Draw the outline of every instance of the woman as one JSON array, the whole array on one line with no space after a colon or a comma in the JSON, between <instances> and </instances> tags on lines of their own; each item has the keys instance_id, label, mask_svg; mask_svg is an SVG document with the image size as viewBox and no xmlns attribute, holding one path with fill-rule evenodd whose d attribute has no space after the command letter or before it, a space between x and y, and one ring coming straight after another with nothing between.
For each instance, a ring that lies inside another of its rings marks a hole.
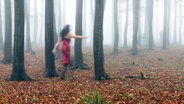
<instances>
[{"instance_id":1,"label":"woman","mask_svg":"<svg viewBox=\"0 0 184 104\"><path fill-rule=\"evenodd\" d=\"M74 35L70 33L70 25L66 25L63 29L60 34L60 38L59 36L57 43L55 45L53 50L52 51L54 55L56 52L56 50L60 43L62 42L61 50L62 54L62 58L64 69L62 72L61 77L62 81L63 79L64 81L65 73L70 62L70 39L73 38L79 39L88 38L85 36L80 36Z\"/></svg>"}]
</instances>

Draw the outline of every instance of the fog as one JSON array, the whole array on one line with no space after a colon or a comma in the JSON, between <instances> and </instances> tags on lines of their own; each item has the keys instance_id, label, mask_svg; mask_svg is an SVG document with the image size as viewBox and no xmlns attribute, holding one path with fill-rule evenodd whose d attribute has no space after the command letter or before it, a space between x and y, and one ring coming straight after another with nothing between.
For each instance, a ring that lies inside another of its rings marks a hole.
<instances>
[{"instance_id":1,"label":"fog","mask_svg":"<svg viewBox=\"0 0 184 104\"><path fill-rule=\"evenodd\" d=\"M42 46L44 45L44 19L45 11L44 0L29 0L30 2L30 24L31 32L30 30L32 44L36 44ZM54 10L55 8L56 25L58 35L61 30L66 24L70 24L71 26L71 32L75 34L75 26L76 4L76 0L65 0L58 1L60 0L54 0ZM177 43L179 43L179 34L184 34L182 29L180 33L180 27L183 27L183 17L184 13L183 8L184 8L182 0L174 0L170 0L169 19L169 33L170 33L169 37L170 43L173 43L174 39L172 38L176 35L177 39ZM153 33L154 39L153 39L156 46L160 46L162 45L162 41L164 10L164 0L154 0L153 15ZM93 33L92 28L93 30L94 14L94 8L95 10L94 0L84 0L83 3L83 35L84 35L88 36L87 43L88 45L92 45L93 38L92 37ZM114 36L114 29L113 25L114 21L113 6L113 0L106 0L104 15L104 45L113 46ZM119 38L119 47L123 47L124 36L124 32L126 12L126 0L118 0L118 14ZM142 39L141 44L142 42L143 46L147 46L148 41L145 36L145 35L149 31L145 30L146 25L145 21L145 12L146 8L145 3L146 5L145 0L140 0L139 21L139 32L140 36ZM128 33L128 38L127 36L128 46L131 47L132 46L133 28L133 7L132 0L128 0L130 1L129 6L129 10ZM4 5L4 0L1 0L1 12L2 25L3 37L4 39L5 23L5 17L4 12L5 14ZM177 1L176 14L176 26L174 24L175 2ZM14 20L13 14L15 13L13 11L14 5L12 5L12 20ZM176 33L177 34L174 34L174 27L176 27ZM183 45L183 40L184 38L182 36L182 43ZM13 0L11 0L12 4L13 4ZM37 22L34 21L37 19Z\"/></svg>"}]
</instances>

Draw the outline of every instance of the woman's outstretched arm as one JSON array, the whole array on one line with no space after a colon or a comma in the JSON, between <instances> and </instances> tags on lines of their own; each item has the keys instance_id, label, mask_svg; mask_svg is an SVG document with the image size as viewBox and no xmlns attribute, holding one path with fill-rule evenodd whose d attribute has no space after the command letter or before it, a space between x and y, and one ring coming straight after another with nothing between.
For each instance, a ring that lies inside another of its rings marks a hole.
<instances>
[{"instance_id":1,"label":"woman's outstretched arm","mask_svg":"<svg viewBox=\"0 0 184 104\"><path fill-rule=\"evenodd\" d=\"M55 45L53 50L52 51L54 55L56 52L56 50L59 45L61 41L61 38L59 36L58 39Z\"/></svg>"},{"instance_id":2,"label":"woman's outstretched arm","mask_svg":"<svg viewBox=\"0 0 184 104\"><path fill-rule=\"evenodd\" d=\"M87 36L82 36L70 34L69 33L68 38L72 38L81 39L87 38Z\"/></svg>"}]
</instances>

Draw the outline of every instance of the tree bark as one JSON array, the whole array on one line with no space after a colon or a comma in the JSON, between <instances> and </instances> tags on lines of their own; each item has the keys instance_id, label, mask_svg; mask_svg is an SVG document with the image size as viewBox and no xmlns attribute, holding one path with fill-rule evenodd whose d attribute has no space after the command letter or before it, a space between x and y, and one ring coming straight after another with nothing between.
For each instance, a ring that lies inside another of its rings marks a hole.
<instances>
[{"instance_id":1,"label":"tree bark","mask_svg":"<svg viewBox=\"0 0 184 104\"><path fill-rule=\"evenodd\" d=\"M128 30L129 16L129 0L126 0L126 18L125 22L124 35L124 48L125 48L129 47L127 45L127 34Z\"/></svg>"},{"instance_id":2,"label":"tree bark","mask_svg":"<svg viewBox=\"0 0 184 104\"><path fill-rule=\"evenodd\" d=\"M25 3L24 7L25 5L25 15L26 29L26 52L30 53L31 54L35 54L35 53L32 49L31 43L30 32L30 4L29 0L25 0L24 5Z\"/></svg>"},{"instance_id":3,"label":"tree bark","mask_svg":"<svg viewBox=\"0 0 184 104\"><path fill-rule=\"evenodd\" d=\"M86 65L83 63L83 57L82 48L81 39L75 39L75 47L74 45L75 52L74 50L75 54L74 54L75 56L74 61L73 68L78 69L78 68L81 69L87 69ZM75 30L77 35L82 36L82 15L83 11L82 13L83 0L77 0L76 5L76 23Z\"/></svg>"},{"instance_id":4,"label":"tree bark","mask_svg":"<svg viewBox=\"0 0 184 104\"><path fill-rule=\"evenodd\" d=\"M153 36L153 5L154 1L152 0L148 0L147 2L149 3L147 4L148 6L147 10L148 8L147 13L148 11L147 15L148 13L148 19L149 33L149 43L148 41L149 45L149 49L153 49L154 45L154 43L153 39L154 41Z\"/></svg>"},{"instance_id":5,"label":"tree bark","mask_svg":"<svg viewBox=\"0 0 184 104\"><path fill-rule=\"evenodd\" d=\"M5 37L4 52L4 56L3 63L7 64L12 63L12 20L11 5L11 0L6 0L4 1L5 5L4 4L5 8Z\"/></svg>"},{"instance_id":6,"label":"tree bark","mask_svg":"<svg viewBox=\"0 0 184 104\"><path fill-rule=\"evenodd\" d=\"M29 81L32 79L28 77L25 71L24 62L24 0L15 0L14 4L15 6L15 25L14 38L13 59L13 68L10 80L13 81ZM6 1L8 0L4 0Z\"/></svg>"},{"instance_id":7,"label":"tree bark","mask_svg":"<svg viewBox=\"0 0 184 104\"><path fill-rule=\"evenodd\" d=\"M137 44L138 43L137 40L138 27L139 13L139 0L134 0L133 3L133 43L132 41L133 45L131 52L132 50L132 55L136 55L138 53Z\"/></svg>"},{"instance_id":8,"label":"tree bark","mask_svg":"<svg viewBox=\"0 0 184 104\"><path fill-rule=\"evenodd\" d=\"M114 0L114 43L113 54L117 54L118 53L119 39L119 28L118 24L119 26L118 21L118 0Z\"/></svg>"},{"instance_id":9,"label":"tree bark","mask_svg":"<svg viewBox=\"0 0 184 104\"><path fill-rule=\"evenodd\" d=\"M54 56L52 52L52 50L54 47L54 16L53 18L54 14L54 1L52 0L46 0L45 3L45 69L44 76L47 77L53 77L57 76L57 74L55 68L55 63Z\"/></svg>"},{"instance_id":10,"label":"tree bark","mask_svg":"<svg viewBox=\"0 0 184 104\"><path fill-rule=\"evenodd\" d=\"M179 45L183 44L182 43L182 0L180 0L180 1L179 5L180 3L179 8L179 23L180 21L179 28Z\"/></svg>"},{"instance_id":11,"label":"tree bark","mask_svg":"<svg viewBox=\"0 0 184 104\"><path fill-rule=\"evenodd\" d=\"M177 22L177 18L176 20L177 14L177 1L175 1L174 4L174 29L173 33L174 31L173 35L173 39L175 46L177 43L177 33L176 29L177 25L176 26Z\"/></svg>"},{"instance_id":12,"label":"tree bark","mask_svg":"<svg viewBox=\"0 0 184 104\"><path fill-rule=\"evenodd\" d=\"M164 0L164 20L163 18L164 22L163 25L164 23L163 28L163 47L161 48L166 49L167 49L167 30L168 26L167 28L168 23L167 25L168 19L167 15L168 17L168 7L167 9L168 4L168 0Z\"/></svg>"},{"instance_id":13,"label":"tree bark","mask_svg":"<svg viewBox=\"0 0 184 104\"><path fill-rule=\"evenodd\" d=\"M33 37L33 41L36 46L37 38L37 29L38 23L38 19L37 6L37 0L34 0L34 7L35 5L34 12L34 32L32 33L34 33Z\"/></svg>"},{"instance_id":14,"label":"tree bark","mask_svg":"<svg viewBox=\"0 0 184 104\"><path fill-rule=\"evenodd\" d=\"M2 32L3 34L2 29L2 25L1 12L1 6L0 8L0 51L3 51L3 43L4 45L3 40L3 35ZM0 4L1 5L1 1Z\"/></svg>"},{"instance_id":15,"label":"tree bark","mask_svg":"<svg viewBox=\"0 0 184 104\"><path fill-rule=\"evenodd\" d=\"M102 80L109 79L109 76L105 73L104 66L104 59L103 44L103 19L105 4L105 0L95 0L95 16L94 31L94 36L93 47L94 61L95 75L95 79L98 80Z\"/></svg>"}]
</instances>

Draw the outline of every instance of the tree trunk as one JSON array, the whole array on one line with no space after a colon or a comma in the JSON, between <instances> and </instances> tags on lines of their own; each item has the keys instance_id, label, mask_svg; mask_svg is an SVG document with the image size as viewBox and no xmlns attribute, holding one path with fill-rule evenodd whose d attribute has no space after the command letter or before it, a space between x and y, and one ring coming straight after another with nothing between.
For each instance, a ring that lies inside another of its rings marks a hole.
<instances>
[{"instance_id":1,"label":"tree trunk","mask_svg":"<svg viewBox=\"0 0 184 104\"><path fill-rule=\"evenodd\" d=\"M4 56L3 63L8 64L8 63L12 63L12 20L11 5L11 0L6 0L4 1L5 5L5 37L4 52Z\"/></svg>"},{"instance_id":2,"label":"tree trunk","mask_svg":"<svg viewBox=\"0 0 184 104\"><path fill-rule=\"evenodd\" d=\"M164 19L163 19L164 21L163 25L164 23L163 27L164 25L163 30L163 49L167 49L167 24L168 20L167 22L168 10L167 6L168 4L168 0L164 0Z\"/></svg>"},{"instance_id":3,"label":"tree trunk","mask_svg":"<svg viewBox=\"0 0 184 104\"><path fill-rule=\"evenodd\" d=\"M90 12L91 16L90 14L91 19L90 24L90 40L89 42L92 46L93 42L93 38L94 24L94 10L93 3L94 5L94 0L90 0Z\"/></svg>"},{"instance_id":4,"label":"tree trunk","mask_svg":"<svg viewBox=\"0 0 184 104\"><path fill-rule=\"evenodd\" d=\"M29 0L25 0L24 5L25 3L24 7L25 5L25 15L26 29L26 51L31 54L35 54L35 53L32 49L31 43L30 32L30 4Z\"/></svg>"},{"instance_id":5,"label":"tree trunk","mask_svg":"<svg viewBox=\"0 0 184 104\"><path fill-rule=\"evenodd\" d=\"M3 51L3 35L2 32L3 34L2 29L2 25L1 12L1 7L0 8L0 51ZM1 6L1 2L0 3ZM0 0L0 1L1 1L1 0Z\"/></svg>"},{"instance_id":6,"label":"tree trunk","mask_svg":"<svg viewBox=\"0 0 184 104\"><path fill-rule=\"evenodd\" d=\"M85 8L87 8L86 4L86 0L83 0L83 18L82 16L83 20L83 23L82 21L83 25L82 34L85 35L87 34L86 31L87 30L86 25L86 16L87 18L86 13L87 9ZM83 47L86 47L87 45L87 39L83 40L82 43Z\"/></svg>"},{"instance_id":7,"label":"tree trunk","mask_svg":"<svg viewBox=\"0 0 184 104\"><path fill-rule=\"evenodd\" d=\"M52 0L46 0L45 3L45 69L44 76L47 77L53 77L57 76L57 74L55 68L55 63L54 56L52 52L52 50L54 47L54 1Z\"/></svg>"},{"instance_id":8,"label":"tree trunk","mask_svg":"<svg viewBox=\"0 0 184 104\"><path fill-rule=\"evenodd\" d=\"M82 48L81 39L75 39L75 47L74 45L75 52L74 50L75 54L74 63L73 67L76 69L84 69L88 68L84 66L86 65L83 64L83 57ZM76 5L76 23L75 30L77 35L82 36L82 12L83 0L77 0Z\"/></svg>"},{"instance_id":9,"label":"tree trunk","mask_svg":"<svg viewBox=\"0 0 184 104\"><path fill-rule=\"evenodd\" d=\"M136 55L138 53L137 46L137 38L138 28L138 24L139 20L138 22L139 18L139 0L134 0L133 3L133 43L132 41L133 45L131 52L132 50L132 55Z\"/></svg>"},{"instance_id":10,"label":"tree trunk","mask_svg":"<svg viewBox=\"0 0 184 104\"><path fill-rule=\"evenodd\" d=\"M13 59L13 68L10 80L15 81L29 81L31 80L27 75L25 71L24 62L24 0L15 0L14 4L15 6L15 25L14 38ZM7 1L9 0L4 0Z\"/></svg>"},{"instance_id":11,"label":"tree trunk","mask_svg":"<svg viewBox=\"0 0 184 104\"><path fill-rule=\"evenodd\" d=\"M103 44L103 19L105 4L105 0L95 0L95 16L94 31L94 38L93 47L94 61L95 75L95 79L98 80L102 80L109 79L109 76L105 73L104 66L104 59Z\"/></svg>"},{"instance_id":12,"label":"tree trunk","mask_svg":"<svg viewBox=\"0 0 184 104\"><path fill-rule=\"evenodd\" d=\"M35 8L34 9L34 30L33 34L34 32L33 39L34 44L36 44L37 40L36 41L37 37L37 30L38 20L37 7L37 0L35 0L34 3Z\"/></svg>"},{"instance_id":13,"label":"tree trunk","mask_svg":"<svg viewBox=\"0 0 184 104\"><path fill-rule=\"evenodd\" d=\"M118 0L114 0L114 43L113 54L117 54L118 52L119 38L119 32L118 19Z\"/></svg>"},{"instance_id":14,"label":"tree trunk","mask_svg":"<svg viewBox=\"0 0 184 104\"><path fill-rule=\"evenodd\" d=\"M176 26L177 22L177 18L176 20L177 14L177 1L173 2L175 3L174 6L174 29L173 38L173 42L176 46L177 42L177 33L176 29L177 25Z\"/></svg>"},{"instance_id":15,"label":"tree trunk","mask_svg":"<svg viewBox=\"0 0 184 104\"><path fill-rule=\"evenodd\" d=\"M170 44L170 39L169 41L170 33L170 0L168 0L167 3L167 13L168 11L167 16L167 26L166 31L167 35L166 40L167 43L166 43L168 47ZM181 21L181 23L182 23L182 22Z\"/></svg>"},{"instance_id":16,"label":"tree trunk","mask_svg":"<svg viewBox=\"0 0 184 104\"><path fill-rule=\"evenodd\" d=\"M148 9L147 7L148 11L147 9L148 19L149 33L149 43L148 41L149 45L149 49L153 49L154 45L153 36L153 5L154 1L153 0L149 0L146 2L148 2L147 6L148 4Z\"/></svg>"},{"instance_id":17,"label":"tree trunk","mask_svg":"<svg viewBox=\"0 0 184 104\"><path fill-rule=\"evenodd\" d=\"M148 4L148 0L145 0L145 17L144 30L144 37L142 43L143 41L143 45L148 46L148 42L149 40L148 41L149 37L149 27L148 23L149 25L148 20L148 8L149 8L147 4Z\"/></svg>"},{"instance_id":18,"label":"tree trunk","mask_svg":"<svg viewBox=\"0 0 184 104\"><path fill-rule=\"evenodd\" d=\"M127 34L128 30L129 16L129 0L126 0L127 4L126 5L126 18L125 22L124 35L124 48L125 48L129 47L127 45Z\"/></svg>"},{"instance_id":19,"label":"tree trunk","mask_svg":"<svg viewBox=\"0 0 184 104\"><path fill-rule=\"evenodd\" d=\"M179 45L183 44L182 43L182 0L180 0L180 1L179 5L180 3L179 10L179 24L180 22L179 27Z\"/></svg>"}]
</instances>

